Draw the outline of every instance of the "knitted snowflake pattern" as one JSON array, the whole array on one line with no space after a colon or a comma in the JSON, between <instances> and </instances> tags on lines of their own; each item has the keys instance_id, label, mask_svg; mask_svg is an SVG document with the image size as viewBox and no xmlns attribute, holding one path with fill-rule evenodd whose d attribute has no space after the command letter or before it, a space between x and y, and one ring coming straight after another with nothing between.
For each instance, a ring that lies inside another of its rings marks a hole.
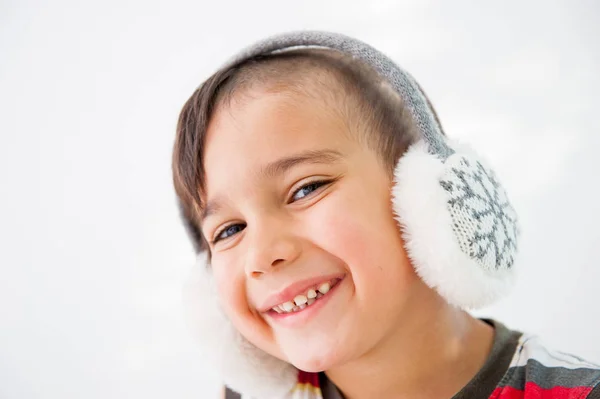
<instances>
[{"instance_id":1,"label":"knitted snowflake pattern","mask_svg":"<svg viewBox=\"0 0 600 399\"><path fill-rule=\"evenodd\" d=\"M461 250L485 269L490 271L510 268L514 262L518 230L516 213L508 200L506 193L491 170L486 168L478 161L459 154L454 154L446 160L446 172L439 182L447 194L447 204L453 223L452 227L460 246Z\"/></svg>"}]
</instances>

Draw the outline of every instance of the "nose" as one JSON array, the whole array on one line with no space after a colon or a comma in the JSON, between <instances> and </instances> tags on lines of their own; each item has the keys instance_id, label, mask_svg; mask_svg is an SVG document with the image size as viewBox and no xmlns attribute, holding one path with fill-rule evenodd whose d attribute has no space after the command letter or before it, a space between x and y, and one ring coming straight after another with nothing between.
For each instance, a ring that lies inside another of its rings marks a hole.
<instances>
[{"instance_id":1,"label":"nose","mask_svg":"<svg viewBox=\"0 0 600 399\"><path fill-rule=\"evenodd\" d=\"M273 214L251 224L249 223L246 228L246 238L249 242L246 263L246 273L249 278L259 278L264 274L294 262L299 256L301 252L300 238L294 232L294 228L291 221L278 218Z\"/></svg>"}]
</instances>

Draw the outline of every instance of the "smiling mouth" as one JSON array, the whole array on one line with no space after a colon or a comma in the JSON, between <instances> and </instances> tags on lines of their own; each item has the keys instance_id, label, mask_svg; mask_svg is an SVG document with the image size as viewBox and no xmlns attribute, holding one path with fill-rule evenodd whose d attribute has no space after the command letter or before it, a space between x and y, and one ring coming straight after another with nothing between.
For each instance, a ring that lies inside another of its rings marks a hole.
<instances>
[{"instance_id":1,"label":"smiling mouth","mask_svg":"<svg viewBox=\"0 0 600 399\"><path fill-rule=\"evenodd\" d=\"M309 289L303 294L298 295L291 301L287 301L270 309L268 313L275 315L281 315L297 313L311 306L322 298L328 295L331 290L343 279L341 278L334 278L315 287Z\"/></svg>"}]
</instances>

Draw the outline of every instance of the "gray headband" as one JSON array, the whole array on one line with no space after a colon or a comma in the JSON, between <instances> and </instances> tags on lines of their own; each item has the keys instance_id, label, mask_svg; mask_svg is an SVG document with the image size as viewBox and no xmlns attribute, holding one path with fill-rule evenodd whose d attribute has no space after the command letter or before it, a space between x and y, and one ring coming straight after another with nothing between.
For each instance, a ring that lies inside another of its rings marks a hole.
<instances>
[{"instance_id":1,"label":"gray headband","mask_svg":"<svg viewBox=\"0 0 600 399\"><path fill-rule=\"evenodd\" d=\"M242 51L225 65L226 69L242 63L256 56L285 51L300 47L321 47L337 50L362 60L374 68L390 83L400 96L413 118L422 138L428 143L430 152L437 155L444 160L455 152L447 144L440 126L435 117L435 113L429 104L424 94L412 76L402 69L388 57L367 44L341 34L316 31L300 31L270 37Z\"/></svg>"}]
</instances>

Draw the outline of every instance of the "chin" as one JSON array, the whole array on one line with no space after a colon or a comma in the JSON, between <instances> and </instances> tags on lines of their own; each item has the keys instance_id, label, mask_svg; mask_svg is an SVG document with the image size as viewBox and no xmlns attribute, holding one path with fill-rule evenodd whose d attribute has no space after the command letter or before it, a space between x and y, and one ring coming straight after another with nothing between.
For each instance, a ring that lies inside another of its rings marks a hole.
<instances>
[{"instance_id":1,"label":"chin","mask_svg":"<svg viewBox=\"0 0 600 399\"><path fill-rule=\"evenodd\" d=\"M317 347L313 348L300 345L297 347L286 351L287 361L299 369L306 372L321 372L332 368L341 363L344 353L340 353L339 348L332 346L328 346L324 348Z\"/></svg>"},{"instance_id":2,"label":"chin","mask_svg":"<svg viewBox=\"0 0 600 399\"><path fill-rule=\"evenodd\" d=\"M330 369L335 362L332 362L328 359L324 358L320 356L314 356L316 357L297 359L291 359L290 363L302 371L315 373L323 371Z\"/></svg>"}]
</instances>

